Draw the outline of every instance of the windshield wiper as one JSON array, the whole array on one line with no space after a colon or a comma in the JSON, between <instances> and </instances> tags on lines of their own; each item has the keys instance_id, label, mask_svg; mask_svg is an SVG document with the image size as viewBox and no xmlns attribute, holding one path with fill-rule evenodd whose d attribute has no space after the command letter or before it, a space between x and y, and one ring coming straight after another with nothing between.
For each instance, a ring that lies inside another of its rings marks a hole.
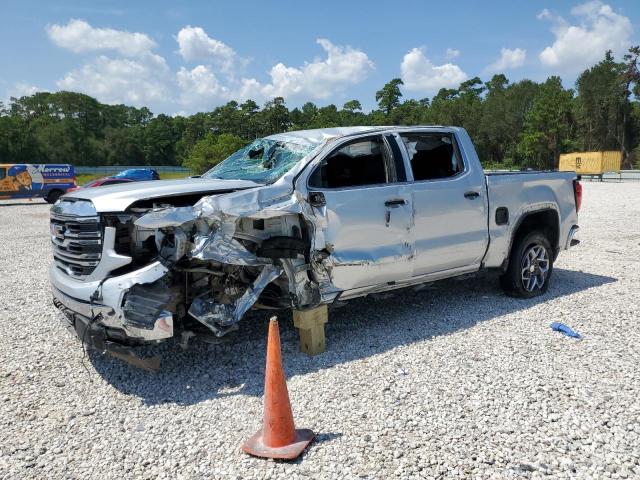
<instances>
[{"instance_id":1,"label":"windshield wiper","mask_svg":"<svg viewBox=\"0 0 640 480\"><path fill-rule=\"evenodd\" d=\"M231 178L217 177L211 176L205 178L210 179L226 180L233 181L245 181L254 183L258 185L267 185L267 182L254 179L240 178Z\"/></svg>"}]
</instances>

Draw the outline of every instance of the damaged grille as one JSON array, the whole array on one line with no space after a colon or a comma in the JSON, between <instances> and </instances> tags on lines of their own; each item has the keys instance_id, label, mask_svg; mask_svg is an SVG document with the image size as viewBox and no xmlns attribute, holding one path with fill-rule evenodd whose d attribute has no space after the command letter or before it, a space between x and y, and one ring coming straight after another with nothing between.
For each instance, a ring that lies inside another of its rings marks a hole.
<instances>
[{"instance_id":1,"label":"damaged grille","mask_svg":"<svg viewBox=\"0 0 640 480\"><path fill-rule=\"evenodd\" d=\"M66 274L76 278L83 278L91 274L100 263L102 248L102 233L99 215L86 217L82 216L62 215L51 213L51 237L53 248L54 261L57 267Z\"/></svg>"}]
</instances>

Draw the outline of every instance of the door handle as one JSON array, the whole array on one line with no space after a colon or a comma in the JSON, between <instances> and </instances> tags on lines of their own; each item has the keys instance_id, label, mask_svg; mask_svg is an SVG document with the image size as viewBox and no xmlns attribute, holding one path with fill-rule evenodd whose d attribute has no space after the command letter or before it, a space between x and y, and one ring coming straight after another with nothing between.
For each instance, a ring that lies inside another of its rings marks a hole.
<instances>
[{"instance_id":1,"label":"door handle","mask_svg":"<svg viewBox=\"0 0 640 480\"><path fill-rule=\"evenodd\" d=\"M392 208L396 208L400 206L408 204L406 203L408 202L404 199L393 199L385 201L385 206Z\"/></svg>"},{"instance_id":2,"label":"door handle","mask_svg":"<svg viewBox=\"0 0 640 480\"><path fill-rule=\"evenodd\" d=\"M479 192L473 191L469 191L464 193L464 197L468 199L474 199L480 196Z\"/></svg>"}]
</instances>

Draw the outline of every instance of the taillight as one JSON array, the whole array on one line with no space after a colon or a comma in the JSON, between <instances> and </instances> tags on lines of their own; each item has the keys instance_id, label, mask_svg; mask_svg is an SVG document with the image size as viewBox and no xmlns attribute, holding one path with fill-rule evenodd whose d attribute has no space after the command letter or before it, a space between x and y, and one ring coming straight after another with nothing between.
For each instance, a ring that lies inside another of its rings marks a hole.
<instances>
[{"instance_id":1,"label":"taillight","mask_svg":"<svg viewBox=\"0 0 640 480\"><path fill-rule=\"evenodd\" d=\"M574 194L575 198L576 212L580 211L582 200L582 186L579 180L574 180Z\"/></svg>"}]
</instances>

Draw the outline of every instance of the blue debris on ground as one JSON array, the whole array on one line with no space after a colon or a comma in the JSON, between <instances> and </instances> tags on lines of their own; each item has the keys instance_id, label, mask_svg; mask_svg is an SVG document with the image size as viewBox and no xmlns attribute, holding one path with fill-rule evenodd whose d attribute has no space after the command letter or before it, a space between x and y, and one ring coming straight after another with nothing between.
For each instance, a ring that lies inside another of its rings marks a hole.
<instances>
[{"instance_id":1,"label":"blue debris on ground","mask_svg":"<svg viewBox=\"0 0 640 480\"><path fill-rule=\"evenodd\" d=\"M567 336L578 339L582 339L581 335L568 326L562 323L558 322L553 322L550 326L552 330L559 332Z\"/></svg>"}]
</instances>

